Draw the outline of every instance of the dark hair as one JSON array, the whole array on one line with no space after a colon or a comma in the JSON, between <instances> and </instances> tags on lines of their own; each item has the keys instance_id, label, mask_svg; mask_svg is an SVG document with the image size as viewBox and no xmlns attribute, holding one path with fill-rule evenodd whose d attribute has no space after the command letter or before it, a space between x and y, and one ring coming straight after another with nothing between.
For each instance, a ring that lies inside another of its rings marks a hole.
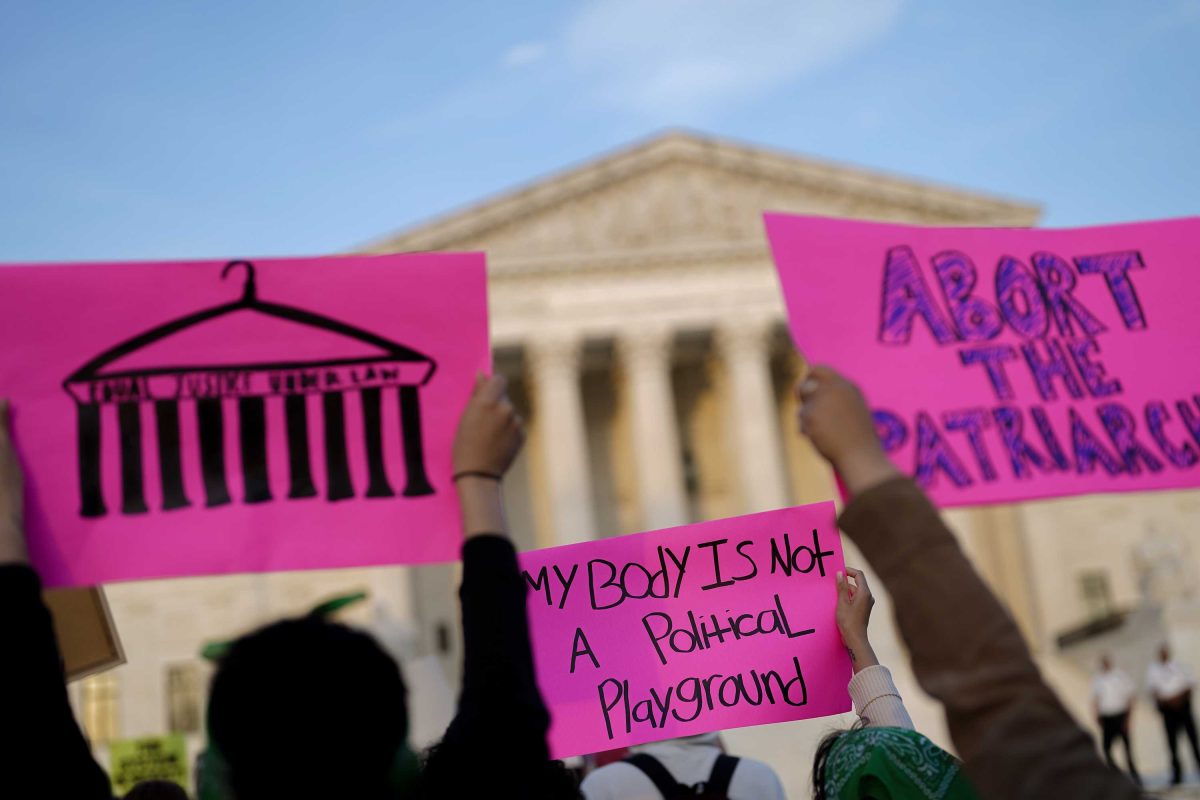
<instances>
[{"instance_id":1,"label":"dark hair","mask_svg":"<svg viewBox=\"0 0 1200 800\"><path fill-rule=\"evenodd\" d=\"M814 763L812 772L813 794L814 800L833 800L826 795L824 787L826 767L828 759L834 747L843 736L867 727L866 721L860 717L849 729L835 730L826 735L818 745L814 758Z\"/></svg>"},{"instance_id":2,"label":"dark hair","mask_svg":"<svg viewBox=\"0 0 1200 800\"><path fill-rule=\"evenodd\" d=\"M124 796L124 800L189 800L186 791L180 786L174 782L159 780L140 781Z\"/></svg>"},{"instance_id":3,"label":"dark hair","mask_svg":"<svg viewBox=\"0 0 1200 800\"><path fill-rule=\"evenodd\" d=\"M506 791L521 791L520 797L537 798L541 800L582 800L579 773L560 760L546 760L532 764L511 759L501 743L490 750L478 749L472 753L469 762L473 768L469 770L461 769L464 762L460 748L447 747L442 742L427 748L422 758L422 771L418 795L421 800L441 800L446 797L465 798L479 798L509 796L497 793L497 775L506 775ZM514 768L523 770L521 774L513 775ZM520 790L513 788L519 784Z\"/></svg>"},{"instance_id":4,"label":"dark hair","mask_svg":"<svg viewBox=\"0 0 1200 800\"><path fill-rule=\"evenodd\" d=\"M390 770L408 734L406 690L397 664L369 635L318 617L280 621L237 639L220 662L212 682L207 717L210 740L226 764L231 790L239 800L351 797L373 800L386 795Z\"/></svg>"},{"instance_id":5,"label":"dark hair","mask_svg":"<svg viewBox=\"0 0 1200 800\"><path fill-rule=\"evenodd\" d=\"M825 792L825 773L828 759L834 747L841 738L848 734L851 730L838 730L830 733L824 737L818 745L814 758L812 773L813 796L814 800L830 800Z\"/></svg>"}]
</instances>

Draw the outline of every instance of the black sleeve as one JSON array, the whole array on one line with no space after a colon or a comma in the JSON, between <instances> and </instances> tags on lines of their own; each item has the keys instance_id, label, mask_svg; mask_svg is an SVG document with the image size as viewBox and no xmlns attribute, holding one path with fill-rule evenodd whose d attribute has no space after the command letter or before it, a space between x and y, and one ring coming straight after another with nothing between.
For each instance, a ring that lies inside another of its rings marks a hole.
<instances>
[{"instance_id":1,"label":"black sleeve","mask_svg":"<svg viewBox=\"0 0 1200 800\"><path fill-rule=\"evenodd\" d=\"M486 796L502 797L549 796L543 789L555 770L549 759L546 740L550 717L536 684L526 611L526 586L517 564L516 553L508 539L494 534L470 538L463 547L463 575L460 594L464 640L464 672L457 712L440 744L434 748L425 766L425 797L460 797L465 792L486 789Z\"/></svg>"},{"instance_id":2,"label":"black sleeve","mask_svg":"<svg viewBox=\"0 0 1200 800\"><path fill-rule=\"evenodd\" d=\"M521 761L544 761L549 758L545 740L550 718L536 684L526 612L526 586L518 567L515 550L507 538L489 534L469 539L463 547L463 576L460 594L464 640L464 667L462 691L456 716L448 729L444 741L469 746L486 746L489 750L502 749Z\"/></svg>"},{"instance_id":3,"label":"black sleeve","mask_svg":"<svg viewBox=\"0 0 1200 800\"><path fill-rule=\"evenodd\" d=\"M112 799L109 780L94 759L71 710L50 613L42 601L40 579L27 565L0 565L0 620L3 651L0 655L0 774L9 789L28 788L26 792L15 791L14 796Z\"/></svg>"}]
</instances>

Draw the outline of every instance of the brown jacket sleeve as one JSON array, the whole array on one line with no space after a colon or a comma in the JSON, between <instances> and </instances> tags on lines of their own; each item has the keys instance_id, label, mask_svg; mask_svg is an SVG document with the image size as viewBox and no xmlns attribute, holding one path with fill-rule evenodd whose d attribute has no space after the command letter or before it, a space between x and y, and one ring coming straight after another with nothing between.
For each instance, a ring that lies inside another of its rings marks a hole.
<instances>
[{"instance_id":1,"label":"brown jacket sleeve","mask_svg":"<svg viewBox=\"0 0 1200 800\"><path fill-rule=\"evenodd\" d=\"M883 581L892 598L898 627L911 655L914 672L921 686L944 705L949 731L968 774L982 798L1134 798L1143 796L1129 781L1103 764L1090 737L1079 727L1041 677L1015 623L979 577L931 503L910 479L897 477L862 493L851 502L838 521Z\"/></svg>"}]
</instances>

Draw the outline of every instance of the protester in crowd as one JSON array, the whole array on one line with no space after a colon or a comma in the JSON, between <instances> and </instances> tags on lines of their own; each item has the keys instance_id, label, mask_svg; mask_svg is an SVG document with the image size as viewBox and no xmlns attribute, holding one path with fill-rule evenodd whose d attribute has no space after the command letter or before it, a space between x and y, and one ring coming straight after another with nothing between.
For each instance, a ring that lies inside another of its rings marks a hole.
<instances>
[{"instance_id":1,"label":"protester in crowd","mask_svg":"<svg viewBox=\"0 0 1200 800\"><path fill-rule=\"evenodd\" d=\"M419 778L417 757L408 749L405 688L398 667L369 636L325 619L309 617L275 623L237 640L221 661L213 682L208 712L210 743L200 781L202 798L325 800L332 797L376 798L575 797L579 793L569 772L548 758L545 740L549 717L535 684L525 611L525 589L506 530L499 483L523 442L523 427L506 396L503 378L481 378L460 421L453 461L465 532L462 596L465 651L463 689L455 719ZM93 759L70 709L49 613L41 600L39 578L29 566L22 525L22 475L9 441L7 404L1 404L0 427L0 606L6 610L6 653L0 661L0 687L10 695L3 704L0 772L15 797L112 798L108 779ZM25 778L37 785L23 792Z\"/></svg>"},{"instance_id":2,"label":"protester in crowd","mask_svg":"<svg viewBox=\"0 0 1200 800\"><path fill-rule=\"evenodd\" d=\"M343 790L347 796L375 799L402 797L412 786L418 766L417 758L406 746L408 727L405 687L398 666L370 635L317 616L278 621L238 639L221 659L212 682L207 715L209 746L200 786L200 799L233 797L242 800L278 797L331 798Z\"/></svg>"},{"instance_id":3,"label":"protester in crowd","mask_svg":"<svg viewBox=\"0 0 1200 800\"><path fill-rule=\"evenodd\" d=\"M955 758L915 730L888 668L880 664L869 641L868 628L874 599L864 573L848 567L848 576L839 573L836 619L840 635L850 655L854 674L848 687L859 722L853 729L832 733L821 742L815 756L812 777L814 800L887 800L891 798L921 797L936 800L975 800L977 796Z\"/></svg>"},{"instance_id":4,"label":"protester in crowd","mask_svg":"<svg viewBox=\"0 0 1200 800\"><path fill-rule=\"evenodd\" d=\"M785 795L781 781L771 767L760 761L726 754L720 740L720 732L715 732L661 741L631 748L631 754L623 760L596 769L585 778L581 787L585 800L673 800L680 797L694 797L703 790L703 797L712 800L784 800Z\"/></svg>"},{"instance_id":5,"label":"protester in crowd","mask_svg":"<svg viewBox=\"0 0 1200 800\"><path fill-rule=\"evenodd\" d=\"M1101 800L1141 797L1139 790L1101 761L1090 738L1075 722L1041 676L1016 625L972 567L934 507L912 481L902 476L885 454L859 389L829 367L814 367L798 385L800 429L836 470L850 498L838 522L869 562L891 596L898 629L909 650L914 672L921 686L944 706L950 734L971 782L982 798L1086 797Z\"/></svg>"},{"instance_id":6,"label":"protester in crowd","mask_svg":"<svg viewBox=\"0 0 1200 800\"><path fill-rule=\"evenodd\" d=\"M112 800L110 781L91 755L89 746L76 722L68 700L63 669L49 611L42 600L40 579L29 565L23 526L23 477L10 441L8 402L0 400L0 606L2 610L4 651L0 658L0 778L6 796L70 798L74 800Z\"/></svg>"},{"instance_id":7,"label":"protester in crowd","mask_svg":"<svg viewBox=\"0 0 1200 800\"><path fill-rule=\"evenodd\" d=\"M1110 655L1104 653L1100 660L1100 668L1092 680L1091 694L1093 706L1102 734L1103 749L1109 765L1116 770L1116 764L1112 754L1112 747L1116 740L1120 739L1124 747L1129 772L1134 781L1141 783L1135 763L1130 734L1133 704L1136 694L1136 686L1126 672L1114 666Z\"/></svg>"},{"instance_id":8,"label":"protester in crowd","mask_svg":"<svg viewBox=\"0 0 1200 800\"><path fill-rule=\"evenodd\" d=\"M1149 691L1153 697L1163 722L1172 765L1172 785L1182 783L1183 772L1178 752L1178 737L1181 729L1186 733L1196 765L1200 769L1200 748L1198 744L1196 727L1192 704L1192 692L1195 682L1193 672L1173 658L1169 647L1164 643L1160 648L1157 661L1151 663L1147 669L1146 682Z\"/></svg>"},{"instance_id":9,"label":"protester in crowd","mask_svg":"<svg viewBox=\"0 0 1200 800\"><path fill-rule=\"evenodd\" d=\"M517 798L576 798L580 795L575 777L561 762L549 760L546 739L550 719L536 683L526 613L526 583L521 576L504 512L500 482L524 442L524 427L507 396L504 377L481 378L460 423L452 455L466 539L463 551L463 577L460 593L464 639L464 672L457 714L440 743L428 754L423 777L423 797L452 799L478 797Z\"/></svg>"}]
</instances>

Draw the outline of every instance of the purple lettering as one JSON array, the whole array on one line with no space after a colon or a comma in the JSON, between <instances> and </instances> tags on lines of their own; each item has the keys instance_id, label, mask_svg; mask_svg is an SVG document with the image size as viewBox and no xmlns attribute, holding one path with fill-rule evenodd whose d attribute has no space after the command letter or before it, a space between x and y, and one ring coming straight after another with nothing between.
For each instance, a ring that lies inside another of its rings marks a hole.
<instances>
[{"instance_id":1,"label":"purple lettering","mask_svg":"<svg viewBox=\"0 0 1200 800\"><path fill-rule=\"evenodd\" d=\"M1072 294L1076 284L1075 274L1069 262L1052 253L1038 252L1033 255L1031 259L1041 283L1044 294L1060 332L1065 336L1074 335L1072 318L1077 321L1085 335L1093 336L1105 330L1105 326Z\"/></svg>"},{"instance_id":2,"label":"purple lettering","mask_svg":"<svg viewBox=\"0 0 1200 800\"><path fill-rule=\"evenodd\" d=\"M1132 330L1139 330L1146 328L1146 320L1133 284L1128 275L1129 270L1140 270L1146 268L1139 251L1122 251L1074 258L1075 264L1081 274L1102 274L1127 329Z\"/></svg>"},{"instance_id":3,"label":"purple lettering","mask_svg":"<svg viewBox=\"0 0 1200 800\"><path fill-rule=\"evenodd\" d=\"M885 451L889 453L896 451L905 444L908 434L908 430L904 421L894 412L880 409L873 411L872 415L876 430Z\"/></svg>"},{"instance_id":4,"label":"purple lettering","mask_svg":"<svg viewBox=\"0 0 1200 800\"><path fill-rule=\"evenodd\" d=\"M1065 471L1070 469L1070 463L1051 425L1045 410L1038 406L1030 408L1030 414L1033 418L1036 426L1051 458L1059 469Z\"/></svg>"},{"instance_id":5,"label":"purple lettering","mask_svg":"<svg viewBox=\"0 0 1200 800\"><path fill-rule=\"evenodd\" d=\"M1054 468L1044 458L1023 436L1023 418L1019 409L1009 406L994 408L992 413L1008 453L1014 476L1018 478L1030 478L1034 474L1027 464L1032 465L1041 471L1050 471Z\"/></svg>"},{"instance_id":6,"label":"purple lettering","mask_svg":"<svg viewBox=\"0 0 1200 800\"><path fill-rule=\"evenodd\" d=\"M1115 379L1105 381L1105 371L1103 365L1092 362L1089 355L1090 352L1099 353L1099 347L1094 339L1068 340L1067 346L1089 392L1095 397L1104 397L1118 394L1123 390L1120 381Z\"/></svg>"},{"instance_id":7,"label":"purple lettering","mask_svg":"<svg viewBox=\"0 0 1200 800\"><path fill-rule=\"evenodd\" d=\"M1014 397L1014 393L1004 367L1004 362L1016 359L1016 351L1009 345L986 345L972 348L966 348L959 351L960 360L964 366L970 366L976 364L983 364L987 372L989 380L998 399L1011 401Z\"/></svg>"},{"instance_id":8,"label":"purple lettering","mask_svg":"<svg viewBox=\"0 0 1200 800\"><path fill-rule=\"evenodd\" d=\"M1073 407L1069 411L1071 423L1073 447L1077 474L1084 475L1093 473L1097 460L1111 476L1122 472L1121 463L1105 449L1102 443L1087 426Z\"/></svg>"},{"instance_id":9,"label":"purple lettering","mask_svg":"<svg viewBox=\"0 0 1200 800\"><path fill-rule=\"evenodd\" d=\"M985 481L994 481L998 477L994 466L986 449L982 434L983 430L990 422L983 409L968 409L948 412L943 413L943 424L947 430L960 431L965 431L970 447Z\"/></svg>"},{"instance_id":10,"label":"purple lettering","mask_svg":"<svg viewBox=\"0 0 1200 800\"><path fill-rule=\"evenodd\" d=\"M941 435L927 412L918 412L917 419L916 467L914 478L921 487L929 487L934 484L938 468L944 471L957 488L970 485L973 481L965 468Z\"/></svg>"},{"instance_id":11,"label":"purple lettering","mask_svg":"<svg viewBox=\"0 0 1200 800\"><path fill-rule=\"evenodd\" d=\"M1163 453L1174 466L1185 469L1193 466L1200 459L1195 448L1190 442L1185 442L1181 448L1169 441L1163 428L1170 417L1165 404L1159 401L1152 401L1145 406L1145 415L1148 428L1152 437L1156 442Z\"/></svg>"},{"instance_id":12,"label":"purple lettering","mask_svg":"<svg viewBox=\"0 0 1200 800\"><path fill-rule=\"evenodd\" d=\"M889 249L884 269L883 304L879 335L879 340L886 344L907 344L910 340L914 317L919 314L923 317L936 341L940 344L952 343L956 338L955 332L938 307L922 275L913 251L907 245Z\"/></svg>"},{"instance_id":13,"label":"purple lettering","mask_svg":"<svg viewBox=\"0 0 1200 800\"><path fill-rule=\"evenodd\" d=\"M1000 309L1009 325L1026 339L1040 338L1048 331L1049 318L1044 299L1036 279L1028 267L1011 256L1003 256L999 262L995 278L997 298Z\"/></svg>"},{"instance_id":14,"label":"purple lettering","mask_svg":"<svg viewBox=\"0 0 1200 800\"><path fill-rule=\"evenodd\" d=\"M999 312L987 302L971 294L977 282L977 272L973 263L965 254L955 251L946 251L935 255L932 259L934 270L961 338L967 341L982 341L991 339L999 334L1003 326Z\"/></svg>"},{"instance_id":15,"label":"purple lettering","mask_svg":"<svg viewBox=\"0 0 1200 800\"><path fill-rule=\"evenodd\" d=\"M1141 474L1141 461L1151 473L1162 471L1163 465L1146 446L1137 440L1135 433L1136 425L1134 415L1125 407L1118 403L1113 402L1100 405L1096 410L1126 468L1131 475Z\"/></svg>"},{"instance_id":16,"label":"purple lettering","mask_svg":"<svg viewBox=\"0 0 1200 800\"><path fill-rule=\"evenodd\" d=\"M1031 341L1022 345L1022 350L1043 401L1052 401L1058 399L1054 384L1054 377L1060 378L1068 392L1073 398L1081 398L1084 394L1071 368L1060 342L1055 339L1046 339L1041 342L1046 352L1045 356L1038 353L1038 341Z\"/></svg>"}]
</instances>

